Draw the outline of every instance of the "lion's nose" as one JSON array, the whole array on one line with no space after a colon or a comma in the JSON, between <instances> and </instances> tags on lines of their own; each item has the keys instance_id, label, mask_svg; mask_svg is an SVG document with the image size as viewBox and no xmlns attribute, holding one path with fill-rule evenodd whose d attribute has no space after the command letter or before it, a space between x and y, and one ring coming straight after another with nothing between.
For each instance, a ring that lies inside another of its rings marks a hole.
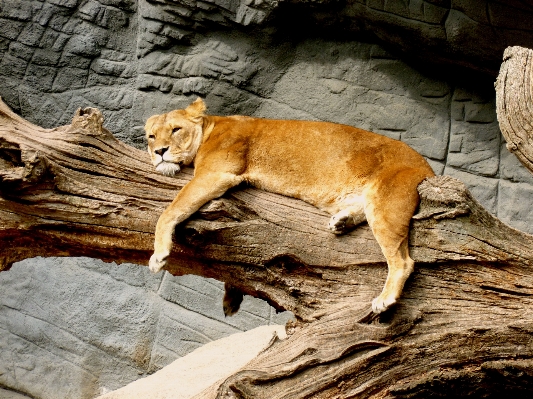
<instances>
[{"instance_id":1,"label":"lion's nose","mask_svg":"<svg viewBox=\"0 0 533 399\"><path fill-rule=\"evenodd\" d=\"M167 151L169 147L163 147L159 148L153 151L157 154L161 156L163 156L163 154Z\"/></svg>"}]
</instances>

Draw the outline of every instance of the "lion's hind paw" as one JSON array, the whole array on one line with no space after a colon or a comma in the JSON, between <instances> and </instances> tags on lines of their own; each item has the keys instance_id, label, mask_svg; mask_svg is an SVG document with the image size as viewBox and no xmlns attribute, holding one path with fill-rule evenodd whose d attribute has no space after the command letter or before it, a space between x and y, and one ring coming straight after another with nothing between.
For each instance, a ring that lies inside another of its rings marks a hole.
<instances>
[{"instance_id":1,"label":"lion's hind paw","mask_svg":"<svg viewBox=\"0 0 533 399\"><path fill-rule=\"evenodd\" d=\"M154 254L150 257L149 264L149 269L153 274L157 273L165 267L167 262L168 255L166 256L158 256Z\"/></svg>"}]
</instances>

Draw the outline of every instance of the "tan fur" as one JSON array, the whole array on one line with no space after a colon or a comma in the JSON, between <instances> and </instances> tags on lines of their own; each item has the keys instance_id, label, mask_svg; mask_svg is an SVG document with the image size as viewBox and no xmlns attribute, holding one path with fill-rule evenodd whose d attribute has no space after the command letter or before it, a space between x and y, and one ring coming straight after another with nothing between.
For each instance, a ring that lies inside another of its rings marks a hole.
<instances>
[{"instance_id":1,"label":"tan fur","mask_svg":"<svg viewBox=\"0 0 533 399\"><path fill-rule=\"evenodd\" d=\"M328 226L331 231L338 234L348 228L367 220L387 260L389 271L382 293L371 303L375 313L382 312L398 300L405 282L415 266L408 252L408 236L410 220L418 205L417 185L424 179L435 174L422 156L402 142L349 126L325 122L274 120L237 116L224 117L204 115L205 103L200 98L184 109L150 117L145 126L148 140L148 151L157 170L171 174L179 171L177 164L189 165L194 159L195 177L180 191L172 203L162 214L157 224L155 239L155 251L150 260L150 270L155 273L164 267L172 246L172 236L175 226L189 217L208 201L221 196L230 188L245 181L259 188L304 200L333 215ZM165 149L162 164L159 154Z\"/></svg>"}]
</instances>

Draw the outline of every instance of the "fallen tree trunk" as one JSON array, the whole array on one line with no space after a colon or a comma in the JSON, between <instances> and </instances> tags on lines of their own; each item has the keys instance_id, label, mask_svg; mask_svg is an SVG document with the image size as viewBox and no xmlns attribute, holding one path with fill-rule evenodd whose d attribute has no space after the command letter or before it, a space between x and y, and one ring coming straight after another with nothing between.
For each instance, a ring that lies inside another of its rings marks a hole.
<instances>
[{"instance_id":1,"label":"fallen tree trunk","mask_svg":"<svg viewBox=\"0 0 533 399\"><path fill-rule=\"evenodd\" d=\"M276 342L243 370L202 396L261 398L322 398L464 396L496 397L500 393L524 395L533 387L533 273L533 237L508 227L484 210L471 196L461 182L447 177L435 177L420 184L421 207L412 224L410 247L417 266L398 306L375 318L370 310L370 300L380 292L386 275L385 259L366 224L341 237L327 232L328 215L300 201L241 186L203 207L190 221L178 227L168 269L173 275L195 274L228 282L243 292L264 299L277 308L291 310L298 320L289 327L290 339ZM114 262L131 262L146 265L152 250L153 234L158 216L193 174L187 169L174 179L155 173L146 154L117 140L104 128L101 113L94 109L78 110L71 125L45 130L18 117L2 102L0 110L0 266L7 270L12 263L33 256L88 256Z\"/></svg>"}]
</instances>

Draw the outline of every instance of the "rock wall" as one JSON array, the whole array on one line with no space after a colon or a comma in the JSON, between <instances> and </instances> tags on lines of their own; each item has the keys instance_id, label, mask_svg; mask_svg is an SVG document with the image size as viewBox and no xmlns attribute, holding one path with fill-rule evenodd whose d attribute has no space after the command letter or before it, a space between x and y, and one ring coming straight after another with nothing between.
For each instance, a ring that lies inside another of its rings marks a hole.
<instances>
[{"instance_id":1,"label":"rock wall","mask_svg":"<svg viewBox=\"0 0 533 399\"><path fill-rule=\"evenodd\" d=\"M446 0L389 0L296 2L265 0L0 0L0 94L13 109L35 123L48 127L69 123L77 107L93 106L103 110L106 127L126 142L144 149L143 125L148 116L184 106L198 96L204 97L211 113L252 115L265 117L325 120L355 125L403 140L427 157L437 173L451 175L464 181L486 208L511 225L533 234L533 178L506 149L496 121L493 83L505 46L517 44L533 48L532 7L520 1ZM132 265L110 265L90 259L35 259L19 263L0 276L0 387L36 398L90 398L152 372L210 340L263 324L285 322L290 315L277 315L263 302L247 297L241 313L225 320L221 310L222 284L189 276L178 278L165 274L151 276L145 268Z\"/></svg>"},{"instance_id":2,"label":"rock wall","mask_svg":"<svg viewBox=\"0 0 533 399\"><path fill-rule=\"evenodd\" d=\"M85 258L40 258L17 263L9 272L0 274L0 331L0 385L36 398L91 398L124 385L153 372L206 343L231 334L267 324L284 324L291 315L287 312L278 314L264 301L246 296L241 311L232 318L224 318L221 306L223 291L223 283L194 276L174 277L167 273L152 275L147 268L129 264L116 265Z\"/></svg>"}]
</instances>

